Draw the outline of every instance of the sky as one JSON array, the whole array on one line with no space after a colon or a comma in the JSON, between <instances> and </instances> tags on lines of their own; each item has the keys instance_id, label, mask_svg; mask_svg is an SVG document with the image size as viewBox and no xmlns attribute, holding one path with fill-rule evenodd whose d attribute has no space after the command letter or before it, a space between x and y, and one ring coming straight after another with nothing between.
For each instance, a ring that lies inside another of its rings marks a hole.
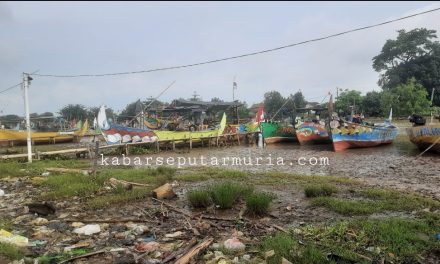
<instances>
[{"instance_id":1,"label":"sky","mask_svg":"<svg viewBox=\"0 0 440 264\"><path fill-rule=\"evenodd\" d=\"M34 72L60 75L93 74L134 71L194 63L272 48L389 20L438 7L440 3L432 2L272 2L34 2L0 2L0 91L22 81L22 72ZM236 98L250 105L262 101L265 92L277 90L285 97L300 90L309 101L321 101L329 91L335 93L336 87L366 92L380 89L377 85L379 74L372 69L372 58L378 54L386 40L395 38L399 29L411 30L420 26L440 31L440 11L375 28L361 31L330 39L250 57L189 68L139 74L105 77L55 78L35 76L29 90L30 112L58 112L65 104L82 104L88 107L104 104L117 110L122 110L128 103L160 94L171 82L176 83L158 99L167 102L180 97L189 99L195 91L205 101L217 96L226 101L232 101L232 84L235 77L237 83ZM24 115L24 106L21 88L15 88L0 95L0 115L11 114Z\"/></svg>"}]
</instances>

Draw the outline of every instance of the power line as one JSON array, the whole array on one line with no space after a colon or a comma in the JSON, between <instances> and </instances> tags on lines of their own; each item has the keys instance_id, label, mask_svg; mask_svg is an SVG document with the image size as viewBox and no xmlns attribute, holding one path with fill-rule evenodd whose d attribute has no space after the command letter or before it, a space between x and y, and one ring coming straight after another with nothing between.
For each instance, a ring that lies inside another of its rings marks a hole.
<instances>
[{"instance_id":1,"label":"power line","mask_svg":"<svg viewBox=\"0 0 440 264\"><path fill-rule=\"evenodd\" d=\"M0 90L0 94L8 91L21 85L22 85L22 82L21 82L17 84L5 89L1 91Z\"/></svg>"},{"instance_id":2,"label":"power line","mask_svg":"<svg viewBox=\"0 0 440 264\"><path fill-rule=\"evenodd\" d=\"M239 55L218 59L201 62L197 63L167 67L136 71L131 71L114 73L94 74L65 75L43 74L32 74L36 76L47 77L69 78L84 77L100 77L109 76L124 75L146 73L160 71L193 67L202 65L209 64L252 56L267 53L284 49L308 43L315 42L343 35L354 32L377 27L399 21L414 17L433 12L440 10L440 8L436 8L425 11L395 19L372 25L357 28L338 33L325 36L295 43L287 45L269 49L254 52L245 54Z\"/></svg>"}]
</instances>

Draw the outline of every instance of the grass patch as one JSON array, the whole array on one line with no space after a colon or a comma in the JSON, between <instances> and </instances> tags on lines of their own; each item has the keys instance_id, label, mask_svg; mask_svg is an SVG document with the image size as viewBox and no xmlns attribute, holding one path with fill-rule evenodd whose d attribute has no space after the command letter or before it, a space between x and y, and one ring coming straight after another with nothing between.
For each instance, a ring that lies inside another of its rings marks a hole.
<instances>
[{"instance_id":1,"label":"grass patch","mask_svg":"<svg viewBox=\"0 0 440 264\"><path fill-rule=\"evenodd\" d=\"M199 190L194 190L187 192L187 198L190 203L194 208L199 208L211 206L212 202L210 195L210 192L207 190L201 189L197 189Z\"/></svg>"},{"instance_id":2,"label":"grass patch","mask_svg":"<svg viewBox=\"0 0 440 264\"><path fill-rule=\"evenodd\" d=\"M273 195L266 193L252 193L246 197L246 209L248 213L256 215L263 215L267 213L269 209L270 203L271 203L273 199Z\"/></svg>"},{"instance_id":3,"label":"grass patch","mask_svg":"<svg viewBox=\"0 0 440 264\"><path fill-rule=\"evenodd\" d=\"M370 214L378 212L382 210L382 208L377 206L377 203L373 201L352 201L345 199L329 197L317 197L312 200L311 204L314 206L322 206L327 208L338 213L345 215L363 215Z\"/></svg>"},{"instance_id":4,"label":"grass patch","mask_svg":"<svg viewBox=\"0 0 440 264\"><path fill-rule=\"evenodd\" d=\"M331 225L309 226L304 228L304 239L309 243L314 243L322 248L336 253L346 259L350 259L356 261L362 261L359 254L370 257L372 259L385 258L385 263L419 263L418 255L431 250L438 246L434 238L435 228L422 220L408 220L396 218L382 220L357 220L349 222L343 221Z\"/></svg>"},{"instance_id":5,"label":"grass patch","mask_svg":"<svg viewBox=\"0 0 440 264\"><path fill-rule=\"evenodd\" d=\"M264 238L260 244L261 252L265 252L270 250L274 250L275 255L266 260L268 264L277 264L281 263L282 256L290 261L293 261L293 254L292 250L297 244L296 240L291 236L287 234L283 233L279 233L274 236L269 236Z\"/></svg>"},{"instance_id":6,"label":"grass patch","mask_svg":"<svg viewBox=\"0 0 440 264\"><path fill-rule=\"evenodd\" d=\"M216 168L208 167L201 167L197 168L192 168L181 175L177 178L182 181L192 182L205 181L211 179L243 179L248 177L249 173L241 171L235 170L228 170Z\"/></svg>"},{"instance_id":7,"label":"grass patch","mask_svg":"<svg viewBox=\"0 0 440 264\"><path fill-rule=\"evenodd\" d=\"M100 177L94 178L86 175L78 174L64 174L60 175L50 176L42 184L45 186L49 187L50 191L41 195L45 199L56 199L65 198L69 197L76 196L86 197L91 195L98 191L104 184L106 178Z\"/></svg>"},{"instance_id":8,"label":"grass patch","mask_svg":"<svg viewBox=\"0 0 440 264\"><path fill-rule=\"evenodd\" d=\"M217 205L222 209L228 209L232 208L233 204L241 197L245 197L253 192L253 186L247 186L231 182L225 182L210 186L209 189L213 202Z\"/></svg>"},{"instance_id":9,"label":"grass patch","mask_svg":"<svg viewBox=\"0 0 440 264\"><path fill-rule=\"evenodd\" d=\"M151 194L151 189L147 188L135 188L132 190L128 191L124 189L120 190L116 188L113 194L102 196L96 197L91 199L86 203L92 208L97 209L107 207L111 205L119 204L142 199Z\"/></svg>"},{"instance_id":10,"label":"grass patch","mask_svg":"<svg viewBox=\"0 0 440 264\"><path fill-rule=\"evenodd\" d=\"M333 193L337 193L338 191L337 187L333 185L325 184L321 184L317 185L309 185L304 188L305 196L308 197L314 197L327 196L331 196Z\"/></svg>"},{"instance_id":11,"label":"grass patch","mask_svg":"<svg viewBox=\"0 0 440 264\"><path fill-rule=\"evenodd\" d=\"M7 177L13 177L32 176L39 175L45 171L45 168L53 167L72 168L87 168L91 166L90 161L78 160L45 160L39 161L35 160L30 164L26 162L8 161L0 162L0 178Z\"/></svg>"},{"instance_id":12,"label":"grass patch","mask_svg":"<svg viewBox=\"0 0 440 264\"><path fill-rule=\"evenodd\" d=\"M23 252L17 247L13 245L8 243L4 243L0 242L0 256L3 256L10 260L19 260L23 258L24 256Z\"/></svg>"}]
</instances>

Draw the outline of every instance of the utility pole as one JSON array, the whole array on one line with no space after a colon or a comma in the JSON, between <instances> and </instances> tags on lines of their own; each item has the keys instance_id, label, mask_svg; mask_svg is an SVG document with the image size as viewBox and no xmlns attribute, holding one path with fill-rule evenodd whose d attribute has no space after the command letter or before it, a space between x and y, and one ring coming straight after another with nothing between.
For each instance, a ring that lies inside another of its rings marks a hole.
<instances>
[{"instance_id":1,"label":"utility pole","mask_svg":"<svg viewBox=\"0 0 440 264\"><path fill-rule=\"evenodd\" d=\"M232 88L233 94L233 102L235 105L235 91L237 88L237 84L235 80L236 79L234 75L233 84L233 90ZM238 106L234 105L235 114L237 119L237 124L239 124L239 117L238 110Z\"/></svg>"},{"instance_id":2,"label":"utility pole","mask_svg":"<svg viewBox=\"0 0 440 264\"><path fill-rule=\"evenodd\" d=\"M30 81L33 79L27 73L23 73L23 91L24 95L25 111L26 120L27 138L27 143L28 159L28 163L32 163L32 144L31 137L30 120L29 105L28 92Z\"/></svg>"}]
</instances>

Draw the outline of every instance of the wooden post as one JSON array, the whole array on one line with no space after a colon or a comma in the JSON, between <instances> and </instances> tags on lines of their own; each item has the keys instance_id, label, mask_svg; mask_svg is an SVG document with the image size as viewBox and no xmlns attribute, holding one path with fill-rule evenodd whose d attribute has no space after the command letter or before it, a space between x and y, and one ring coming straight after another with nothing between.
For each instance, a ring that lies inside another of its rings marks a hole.
<instances>
[{"instance_id":1,"label":"wooden post","mask_svg":"<svg viewBox=\"0 0 440 264\"><path fill-rule=\"evenodd\" d=\"M238 145L240 146L240 137L239 133L236 134L237 136Z\"/></svg>"},{"instance_id":2,"label":"wooden post","mask_svg":"<svg viewBox=\"0 0 440 264\"><path fill-rule=\"evenodd\" d=\"M173 138L172 143L172 148L174 152L175 150L175 141Z\"/></svg>"},{"instance_id":3,"label":"wooden post","mask_svg":"<svg viewBox=\"0 0 440 264\"><path fill-rule=\"evenodd\" d=\"M156 142L156 151L159 152L160 152L160 148L159 141L158 139Z\"/></svg>"},{"instance_id":4,"label":"wooden post","mask_svg":"<svg viewBox=\"0 0 440 264\"><path fill-rule=\"evenodd\" d=\"M189 143L190 145L190 151L192 148L192 134L190 133Z\"/></svg>"},{"instance_id":5,"label":"wooden post","mask_svg":"<svg viewBox=\"0 0 440 264\"><path fill-rule=\"evenodd\" d=\"M128 157L129 153L129 146L127 143L125 146L125 153Z\"/></svg>"}]
</instances>

